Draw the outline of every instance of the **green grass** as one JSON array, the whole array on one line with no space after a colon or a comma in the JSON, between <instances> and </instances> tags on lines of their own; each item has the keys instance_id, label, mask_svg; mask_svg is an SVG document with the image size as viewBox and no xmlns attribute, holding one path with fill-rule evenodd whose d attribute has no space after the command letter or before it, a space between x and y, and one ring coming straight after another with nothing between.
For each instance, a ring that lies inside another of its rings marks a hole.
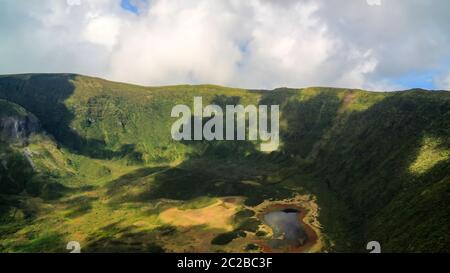
<instances>
[{"instance_id":1,"label":"green grass","mask_svg":"<svg viewBox=\"0 0 450 273\"><path fill-rule=\"evenodd\" d=\"M18 105L2 99L0 99L0 116L5 117L10 116L14 116L23 117L27 115L27 111L23 108Z\"/></svg>"},{"instance_id":2,"label":"green grass","mask_svg":"<svg viewBox=\"0 0 450 273\"><path fill-rule=\"evenodd\" d=\"M375 93L360 90L325 88L290 89L284 88L269 92L238 89L209 85L191 86L143 87L70 74L38 74L0 77L0 117L34 115L41 121L44 131L31 137L27 147L31 152L35 170L31 169L23 153L25 148L0 142L0 212L3 220L0 230L0 252L60 251L61 240L79 236L92 252L104 249L110 251L163 251L165 246L159 244L177 233L158 220L158 212L173 205L183 209L197 209L213 204L218 197L244 196L246 206L255 206L266 200L278 200L291 197L295 193L311 193L317 197L320 208L320 220L325 234L333 244L327 245L329 251L365 251L365 242L375 240L381 241L383 251L446 252L450 244L449 168L450 164L450 93L413 90L405 92ZM176 103L192 106L194 96L202 96L204 105L211 103L222 105L230 103L253 104L279 104L281 112L280 128L281 150L270 154L260 153L253 142L175 142L170 135L171 124L175 121L169 114ZM243 210L235 216L235 231L219 235L212 241L224 246L245 231L256 232L259 223L248 211ZM138 239L147 243L138 245Z\"/></svg>"},{"instance_id":3,"label":"green grass","mask_svg":"<svg viewBox=\"0 0 450 273\"><path fill-rule=\"evenodd\" d=\"M179 205L179 209L183 210L198 209L204 208L214 204L218 201L216 198L212 198L204 196L202 196L189 201L184 203L180 206Z\"/></svg>"}]
</instances>

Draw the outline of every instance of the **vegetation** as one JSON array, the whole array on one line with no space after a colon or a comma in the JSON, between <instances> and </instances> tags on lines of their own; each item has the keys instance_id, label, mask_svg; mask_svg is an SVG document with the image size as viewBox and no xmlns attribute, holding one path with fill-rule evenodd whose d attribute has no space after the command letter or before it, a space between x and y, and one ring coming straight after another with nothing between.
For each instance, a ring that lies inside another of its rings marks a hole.
<instances>
[{"instance_id":1,"label":"vegetation","mask_svg":"<svg viewBox=\"0 0 450 273\"><path fill-rule=\"evenodd\" d=\"M450 93L420 90L386 93L374 93L358 90L325 88L283 89L260 91L226 88L212 85L192 86L144 87L106 81L101 79L68 74L0 76L0 117L34 115L40 120L43 130L30 136L25 146L0 141L0 252L22 252L65 251L65 242L76 240L81 242L85 251L162 252L172 248L188 252L193 243L182 236L205 237L217 247L225 247L251 233L264 238L265 233L257 230L260 224L251 208L266 200L278 200L291 197L298 192L316 195L320 210L320 221L326 235L334 243L327 246L329 251L364 251L367 241L378 240L385 252L447 252L450 244ZM259 152L257 142L175 142L169 134L174 119L170 117L172 107L177 104L192 105L194 96L203 96L203 104L279 104L281 112L281 149L269 154ZM174 206L182 210L202 209L230 196L244 196L245 202L234 217L232 230L217 230L204 226L198 226L182 233L158 217L161 212ZM253 251L258 247L245 241L242 250Z\"/></svg>"}]
</instances>

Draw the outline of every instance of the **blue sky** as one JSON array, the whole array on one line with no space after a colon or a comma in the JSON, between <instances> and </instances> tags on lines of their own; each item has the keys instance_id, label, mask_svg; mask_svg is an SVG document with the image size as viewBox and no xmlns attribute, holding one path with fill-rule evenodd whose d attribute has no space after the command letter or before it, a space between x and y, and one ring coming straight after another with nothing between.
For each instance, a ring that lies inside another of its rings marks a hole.
<instances>
[{"instance_id":1,"label":"blue sky","mask_svg":"<svg viewBox=\"0 0 450 273\"><path fill-rule=\"evenodd\" d=\"M432 70L428 70L416 71L410 72L403 75L397 76L389 79L392 84L400 86L407 88L415 88L430 89L430 90L443 88L439 84L439 78L444 76L445 77L450 69L450 61L443 61L441 65L437 68Z\"/></svg>"},{"instance_id":2,"label":"blue sky","mask_svg":"<svg viewBox=\"0 0 450 273\"><path fill-rule=\"evenodd\" d=\"M433 81L434 78L439 75L436 71L426 72L425 70L424 72L418 73L413 73L401 76L392 80L393 84L394 84L410 88L435 89L437 87Z\"/></svg>"},{"instance_id":3,"label":"blue sky","mask_svg":"<svg viewBox=\"0 0 450 273\"><path fill-rule=\"evenodd\" d=\"M139 10L137 6L136 6L129 0L121 0L120 4L122 8L136 14L139 14Z\"/></svg>"}]
</instances>

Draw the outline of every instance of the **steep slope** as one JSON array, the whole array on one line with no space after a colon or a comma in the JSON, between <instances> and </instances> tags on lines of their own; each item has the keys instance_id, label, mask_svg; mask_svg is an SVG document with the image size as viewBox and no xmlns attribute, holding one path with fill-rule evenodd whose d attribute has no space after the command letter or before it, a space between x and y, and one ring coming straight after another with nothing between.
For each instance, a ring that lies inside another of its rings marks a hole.
<instances>
[{"instance_id":1,"label":"steep slope","mask_svg":"<svg viewBox=\"0 0 450 273\"><path fill-rule=\"evenodd\" d=\"M188 149L182 144L172 141L169 128L173 120L170 115L173 106L177 104L193 105L193 95L202 96L205 104L215 100L219 104L222 96L233 97L243 103L257 103L257 94L238 89L234 89L212 86L176 86L170 87L148 88L105 81L100 79L70 75L21 75L0 78L0 97L4 98L21 105L36 115L42 122L44 128L66 147L96 158L110 158L127 156L134 163L165 162L183 158Z\"/></svg>"},{"instance_id":2,"label":"steep slope","mask_svg":"<svg viewBox=\"0 0 450 273\"><path fill-rule=\"evenodd\" d=\"M4 100L0 100L0 193L18 193L24 190L29 185L33 175L33 165L27 153L21 147L26 146L31 135L38 133L40 125L35 116L29 113L21 107L15 104Z\"/></svg>"},{"instance_id":3,"label":"steep slope","mask_svg":"<svg viewBox=\"0 0 450 273\"><path fill-rule=\"evenodd\" d=\"M69 74L6 75L0 77L0 99L37 117L46 133L34 137L27 143L35 165L34 176L50 179L55 186L45 195L41 183L34 195L44 200L19 227L5 225L5 234L13 234L29 243L20 244L11 236L1 244L8 251L61 251L61 241L76 236L95 250L130 250L120 242L110 242L112 237L130 236L126 231L132 223L146 221L146 231L133 234L139 239L144 238L149 243L134 251L161 250L161 241L169 246L173 243L161 234L160 204L170 200L189 206L209 205L219 198L230 196L246 196L245 205L251 208L266 200L280 200L301 193L315 194L320 210L320 221L328 241L325 249L339 251L365 251L365 243L374 240L380 241L384 251L446 251L450 243L450 163L450 92L413 90L403 92L381 93L332 88L278 89L271 91L255 91L206 85L196 86L144 87L111 82L100 79ZM175 121L170 115L172 107L178 104L192 105L194 96L202 96L205 104L279 104L281 112L281 146L279 151L268 154L260 153L252 142L177 142L172 140L170 133L171 124ZM42 233L42 226L60 223L58 239ZM13 205L8 195L8 205L22 211L30 211L28 207ZM154 204L150 214L141 215L136 208L144 209ZM28 231L40 236L22 239ZM46 206L52 207L57 213L45 211ZM53 196L56 201L46 201L46 196ZM107 216L112 214L120 225ZM27 193L19 200L28 200ZM12 156L12 150L3 152Z\"/></svg>"},{"instance_id":4,"label":"steep slope","mask_svg":"<svg viewBox=\"0 0 450 273\"><path fill-rule=\"evenodd\" d=\"M351 215L346 225L356 242L379 240L387 251L446 251L445 246L449 244L449 200L450 148L450 93L415 90L393 93L370 93L354 90L349 91L339 90L309 89L302 92L302 97L311 97L306 100L289 100L285 108L288 125L284 139L287 145L291 146L286 151L307 159L312 166L306 172L312 169L314 184L311 186L319 189L319 195L324 193L333 197L322 207L333 209L338 202L344 205L344 214ZM324 225L330 227L334 226L324 219ZM338 208L333 211L344 219Z\"/></svg>"},{"instance_id":5,"label":"steep slope","mask_svg":"<svg viewBox=\"0 0 450 273\"><path fill-rule=\"evenodd\" d=\"M331 129L329 139L325 139L315 159L320 180L326 182L329 189L355 212L353 222L364 223L361 234L366 238L373 238L383 243L385 249L392 251L425 251L429 249L444 251L450 242L449 214L450 172L450 108L449 93L432 93L424 91L411 91L388 96L363 112L351 113L339 120L340 124Z\"/></svg>"}]
</instances>

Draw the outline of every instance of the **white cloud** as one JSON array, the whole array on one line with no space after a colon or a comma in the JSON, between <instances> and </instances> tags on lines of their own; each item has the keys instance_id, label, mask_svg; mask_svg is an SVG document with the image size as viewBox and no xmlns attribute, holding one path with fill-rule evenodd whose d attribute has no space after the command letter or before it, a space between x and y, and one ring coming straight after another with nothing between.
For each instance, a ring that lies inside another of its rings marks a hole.
<instances>
[{"instance_id":1,"label":"white cloud","mask_svg":"<svg viewBox=\"0 0 450 273\"><path fill-rule=\"evenodd\" d=\"M381 0L366 0L368 5L373 6L380 6L382 4Z\"/></svg>"},{"instance_id":2,"label":"white cloud","mask_svg":"<svg viewBox=\"0 0 450 273\"><path fill-rule=\"evenodd\" d=\"M178 0L153 0L139 5L140 11L139 16L120 8L120 0L66 0L20 1L6 0L0 12L0 33L2 40L0 47L0 73L43 72L73 72L105 77L116 80L148 85L191 83L209 83L252 88L273 88L281 86L299 87L324 85L376 89L392 89L403 88L391 80L406 74L438 69L450 59L450 52L447 45L450 41L450 19L446 13L450 8L450 2L443 0L428 1L414 0L381 1L377 0L352 0L346 1L304 0L275 1L259 0L240 1Z\"/></svg>"},{"instance_id":3,"label":"white cloud","mask_svg":"<svg viewBox=\"0 0 450 273\"><path fill-rule=\"evenodd\" d=\"M94 44L102 45L110 50L117 44L117 40L120 32L121 23L120 19L113 16L93 16L88 22L85 27L83 33L83 37L85 40Z\"/></svg>"},{"instance_id":4,"label":"white cloud","mask_svg":"<svg viewBox=\"0 0 450 273\"><path fill-rule=\"evenodd\" d=\"M66 0L67 5L72 6L77 6L81 5L81 0Z\"/></svg>"},{"instance_id":5,"label":"white cloud","mask_svg":"<svg viewBox=\"0 0 450 273\"><path fill-rule=\"evenodd\" d=\"M116 79L123 80L131 80L138 83L155 85L191 82L210 82L220 84L226 84L231 83L236 63L240 60L241 56L236 40L241 35L234 32L239 22L239 18L227 10L226 4L222 6L209 1L202 1L195 5L186 5L184 1L160 1L155 3L148 13L129 25L122 34L120 44L115 52L111 56L111 76Z\"/></svg>"},{"instance_id":6,"label":"white cloud","mask_svg":"<svg viewBox=\"0 0 450 273\"><path fill-rule=\"evenodd\" d=\"M450 72L447 72L446 74L438 76L435 80L435 84L437 88L437 89L446 90L450 91Z\"/></svg>"}]
</instances>

